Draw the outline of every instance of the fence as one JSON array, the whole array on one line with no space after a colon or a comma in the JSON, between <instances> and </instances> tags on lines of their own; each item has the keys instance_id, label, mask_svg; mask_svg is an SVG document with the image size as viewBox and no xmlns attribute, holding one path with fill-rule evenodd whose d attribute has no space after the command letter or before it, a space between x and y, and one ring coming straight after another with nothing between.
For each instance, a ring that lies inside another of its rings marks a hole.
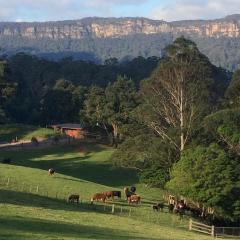
<instances>
[{"instance_id":1,"label":"fence","mask_svg":"<svg viewBox=\"0 0 240 240\"><path fill-rule=\"evenodd\" d=\"M69 188L69 186L65 185L59 190L53 188L48 187L48 188L43 185L37 183L35 184L26 182L20 182L13 177L8 177L8 178L0 176L0 190L2 189L0 200L1 203L6 203L10 201L16 202L16 198L19 201L29 201L31 205L32 202L36 204L45 205L46 203L50 206L55 206L57 203L59 207L65 209L74 208L75 211L83 211L81 210L91 211L108 214L112 214L116 215L120 217L129 217L135 220L139 220L146 221L150 223L162 225L171 224L174 226L179 225L186 228L186 220L180 219L176 216L167 214L166 216L164 213L168 213L168 209L166 207L163 212L154 212L151 203L147 200L142 200L142 204L136 204L130 205L124 200L118 200L116 199L112 202L110 198L106 203L98 202L90 203L90 198L83 198L80 194L80 204L67 204L67 199L71 193L75 193L74 189ZM23 194L22 196L18 196L19 194ZM5 195L3 191L6 191ZM168 222L170 218L170 222ZM35 199L33 202L34 197Z\"/></svg>"},{"instance_id":2,"label":"fence","mask_svg":"<svg viewBox=\"0 0 240 240\"><path fill-rule=\"evenodd\" d=\"M196 222L191 219L189 221L189 230L207 234L213 236L211 237L222 238L222 237L233 238L240 237L240 227L220 227L210 226L202 223Z\"/></svg>"},{"instance_id":3,"label":"fence","mask_svg":"<svg viewBox=\"0 0 240 240\"><path fill-rule=\"evenodd\" d=\"M215 227L215 236L218 237L229 237L227 238L234 237L240 237L240 227Z\"/></svg>"},{"instance_id":4,"label":"fence","mask_svg":"<svg viewBox=\"0 0 240 240\"><path fill-rule=\"evenodd\" d=\"M29 198L31 200L33 196L38 197L38 203L46 203L46 201L58 201L59 204L62 204L62 207L68 207L70 206L87 210L92 210L98 212L102 212L114 214L125 215L131 215L132 209L127 209L123 206L116 206L115 202L102 203L102 202L91 204L89 199L85 199L80 196L80 204L67 204L68 198L72 191L69 189L65 191L56 191L47 189L40 185L35 185L24 182L20 183L15 179L11 177L6 178L0 177L0 190L7 191L6 194L1 194L0 198L0 202L5 203L17 197L15 194L25 194L21 197L23 197L24 201ZM52 202L52 204L56 204L56 202Z\"/></svg>"},{"instance_id":5,"label":"fence","mask_svg":"<svg viewBox=\"0 0 240 240\"><path fill-rule=\"evenodd\" d=\"M71 190L63 191L65 190L59 191L54 191L54 187L51 190L47 189L40 185L36 185L30 184L26 182L20 182L12 177L4 178L0 176L0 190L9 191L13 191L12 194L20 194L30 194L33 196L38 197L39 202L44 203L48 200L48 201L53 200L58 201L58 203L63 203L62 207L72 206L72 207L95 211L98 212L102 212L112 214L116 214L120 216L136 217L142 215L147 218L152 222L158 223L158 219L154 216L152 216L152 211L143 212L139 213L139 206L133 205L135 206L129 206L126 202L120 201L122 202L115 202L109 201L105 203L101 202L94 202L94 204L90 204L90 199L85 199L80 196L80 204L71 204L66 205L68 197L72 194ZM31 196L21 196L25 199L32 199ZM7 201L11 200L11 196L6 198ZM4 198L3 196L1 201L4 203ZM6 195L11 194L12 193L7 192ZM52 204L56 204L53 201Z\"/></svg>"},{"instance_id":6,"label":"fence","mask_svg":"<svg viewBox=\"0 0 240 240\"><path fill-rule=\"evenodd\" d=\"M194 231L210 235L214 237L215 235L215 228L214 226L210 226L202 223L196 222L191 219L189 221L189 229L190 231Z\"/></svg>"}]
</instances>

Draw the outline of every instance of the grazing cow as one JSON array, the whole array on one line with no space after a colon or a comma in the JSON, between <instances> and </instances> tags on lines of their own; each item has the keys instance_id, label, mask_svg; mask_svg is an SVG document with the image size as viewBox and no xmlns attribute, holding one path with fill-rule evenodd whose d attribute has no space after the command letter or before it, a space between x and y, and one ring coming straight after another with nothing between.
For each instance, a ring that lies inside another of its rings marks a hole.
<instances>
[{"instance_id":1,"label":"grazing cow","mask_svg":"<svg viewBox=\"0 0 240 240\"><path fill-rule=\"evenodd\" d=\"M109 192L103 192L103 195L104 193L107 199L112 198L113 200L113 192L111 191L107 191Z\"/></svg>"},{"instance_id":2,"label":"grazing cow","mask_svg":"<svg viewBox=\"0 0 240 240\"><path fill-rule=\"evenodd\" d=\"M128 190L130 189L127 187L125 187L124 190L125 196L126 194L126 199L127 199L131 196L136 194Z\"/></svg>"},{"instance_id":3,"label":"grazing cow","mask_svg":"<svg viewBox=\"0 0 240 240\"><path fill-rule=\"evenodd\" d=\"M128 201L129 205L131 203L138 203L136 204L140 203L141 197L138 195L132 195L128 197Z\"/></svg>"},{"instance_id":4,"label":"grazing cow","mask_svg":"<svg viewBox=\"0 0 240 240\"><path fill-rule=\"evenodd\" d=\"M185 212L185 205L183 201L179 201L181 202L176 203L174 208L174 212L177 214L179 214L179 218L182 219Z\"/></svg>"},{"instance_id":5,"label":"grazing cow","mask_svg":"<svg viewBox=\"0 0 240 240\"><path fill-rule=\"evenodd\" d=\"M173 213L174 208L174 204L169 204L168 207L169 213Z\"/></svg>"},{"instance_id":6,"label":"grazing cow","mask_svg":"<svg viewBox=\"0 0 240 240\"><path fill-rule=\"evenodd\" d=\"M50 175L54 175L55 171L53 168L51 168L48 170L49 174Z\"/></svg>"},{"instance_id":7,"label":"grazing cow","mask_svg":"<svg viewBox=\"0 0 240 240\"><path fill-rule=\"evenodd\" d=\"M153 205L153 210L156 211L154 210L159 211L159 208L162 212L163 211L164 205L163 203L160 203Z\"/></svg>"},{"instance_id":8,"label":"grazing cow","mask_svg":"<svg viewBox=\"0 0 240 240\"><path fill-rule=\"evenodd\" d=\"M200 208L194 207L186 207L186 211L190 211L191 215L196 218L203 216L202 215L202 210Z\"/></svg>"},{"instance_id":9,"label":"grazing cow","mask_svg":"<svg viewBox=\"0 0 240 240\"><path fill-rule=\"evenodd\" d=\"M71 203L75 203L73 202L79 203L79 195L73 194L68 197L68 202Z\"/></svg>"},{"instance_id":10,"label":"grazing cow","mask_svg":"<svg viewBox=\"0 0 240 240\"><path fill-rule=\"evenodd\" d=\"M91 199L91 200L92 205L94 201L101 201L105 202L106 200L106 195L103 193L96 193L96 195L95 193Z\"/></svg>"},{"instance_id":11,"label":"grazing cow","mask_svg":"<svg viewBox=\"0 0 240 240\"><path fill-rule=\"evenodd\" d=\"M119 198L121 198L121 191L112 191L113 195L114 198L115 196Z\"/></svg>"},{"instance_id":12,"label":"grazing cow","mask_svg":"<svg viewBox=\"0 0 240 240\"><path fill-rule=\"evenodd\" d=\"M130 189L131 192L134 193L136 192L136 187L135 186L131 186Z\"/></svg>"},{"instance_id":13,"label":"grazing cow","mask_svg":"<svg viewBox=\"0 0 240 240\"><path fill-rule=\"evenodd\" d=\"M105 197L109 199L110 198L112 198L113 201L114 197L115 196L119 198L121 198L121 191L107 191L109 192L105 192L103 193L107 196Z\"/></svg>"}]
</instances>

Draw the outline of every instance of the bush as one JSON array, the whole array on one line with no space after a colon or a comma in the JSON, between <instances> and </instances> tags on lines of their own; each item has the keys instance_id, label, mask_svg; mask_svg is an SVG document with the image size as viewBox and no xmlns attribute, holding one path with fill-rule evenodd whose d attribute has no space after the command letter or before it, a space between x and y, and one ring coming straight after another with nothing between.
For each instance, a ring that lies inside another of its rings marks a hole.
<instances>
[{"instance_id":1,"label":"bush","mask_svg":"<svg viewBox=\"0 0 240 240\"><path fill-rule=\"evenodd\" d=\"M10 164L12 160L10 159L12 158L4 158L2 161L2 163L6 164Z\"/></svg>"},{"instance_id":2,"label":"bush","mask_svg":"<svg viewBox=\"0 0 240 240\"><path fill-rule=\"evenodd\" d=\"M58 135L56 135L52 137L52 144L58 144L60 140L60 136Z\"/></svg>"},{"instance_id":3,"label":"bush","mask_svg":"<svg viewBox=\"0 0 240 240\"><path fill-rule=\"evenodd\" d=\"M36 146L40 145L39 144L39 142L36 137L33 136L31 139L31 143Z\"/></svg>"},{"instance_id":4,"label":"bush","mask_svg":"<svg viewBox=\"0 0 240 240\"><path fill-rule=\"evenodd\" d=\"M147 184L148 186L155 187L159 187L164 188L165 183L168 181L169 181L169 173L164 169L160 169L159 167L155 167L153 166L148 168L147 168L143 170L143 171L139 173L140 182Z\"/></svg>"}]
</instances>

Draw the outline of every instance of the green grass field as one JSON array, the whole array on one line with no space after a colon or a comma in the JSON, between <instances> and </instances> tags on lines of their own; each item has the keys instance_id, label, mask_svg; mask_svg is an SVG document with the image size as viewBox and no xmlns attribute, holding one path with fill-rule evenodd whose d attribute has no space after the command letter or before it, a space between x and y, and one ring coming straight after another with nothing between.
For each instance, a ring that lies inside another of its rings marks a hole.
<instances>
[{"instance_id":1,"label":"green grass field","mask_svg":"<svg viewBox=\"0 0 240 240\"><path fill-rule=\"evenodd\" d=\"M178 216L163 212L153 212L150 203L162 199L162 192L158 189L149 189L138 183L137 174L134 170L114 168L109 159L113 151L113 149L91 143L81 143L80 145L42 149L32 149L13 152L0 152L0 160L8 156L13 160L12 164L0 164L0 240L43 239L59 239L63 240L82 239L131 239L194 240L205 240L213 238L193 233L187 230L188 218L179 221ZM137 188L137 192L144 198L140 206L128 206L124 199L115 201L115 214L111 214L112 204L111 200L105 205L100 203L91 205L89 199L94 193L114 189L119 189L134 184ZM82 199L82 204L66 204L65 198L72 193L79 193ZM47 170L51 167L56 168L56 176L48 176Z\"/></svg>"},{"instance_id":2,"label":"green grass field","mask_svg":"<svg viewBox=\"0 0 240 240\"><path fill-rule=\"evenodd\" d=\"M18 140L30 140L33 136L38 138L41 139L49 137L55 135L53 129L37 127L35 126L26 125L18 124L6 124L4 125L0 125L0 142L10 142L17 137Z\"/></svg>"}]
</instances>

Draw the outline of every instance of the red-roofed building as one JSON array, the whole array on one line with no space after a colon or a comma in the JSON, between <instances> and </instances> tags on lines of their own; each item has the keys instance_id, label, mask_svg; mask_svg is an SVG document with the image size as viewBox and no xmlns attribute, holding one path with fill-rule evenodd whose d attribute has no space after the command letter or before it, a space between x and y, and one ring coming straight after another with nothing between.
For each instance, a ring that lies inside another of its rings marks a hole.
<instances>
[{"instance_id":1,"label":"red-roofed building","mask_svg":"<svg viewBox=\"0 0 240 240\"><path fill-rule=\"evenodd\" d=\"M75 138L84 138L86 134L86 131L81 124L55 124L57 125L52 125L52 129L53 127L55 131L61 131L59 132L64 133L68 136Z\"/></svg>"}]
</instances>

